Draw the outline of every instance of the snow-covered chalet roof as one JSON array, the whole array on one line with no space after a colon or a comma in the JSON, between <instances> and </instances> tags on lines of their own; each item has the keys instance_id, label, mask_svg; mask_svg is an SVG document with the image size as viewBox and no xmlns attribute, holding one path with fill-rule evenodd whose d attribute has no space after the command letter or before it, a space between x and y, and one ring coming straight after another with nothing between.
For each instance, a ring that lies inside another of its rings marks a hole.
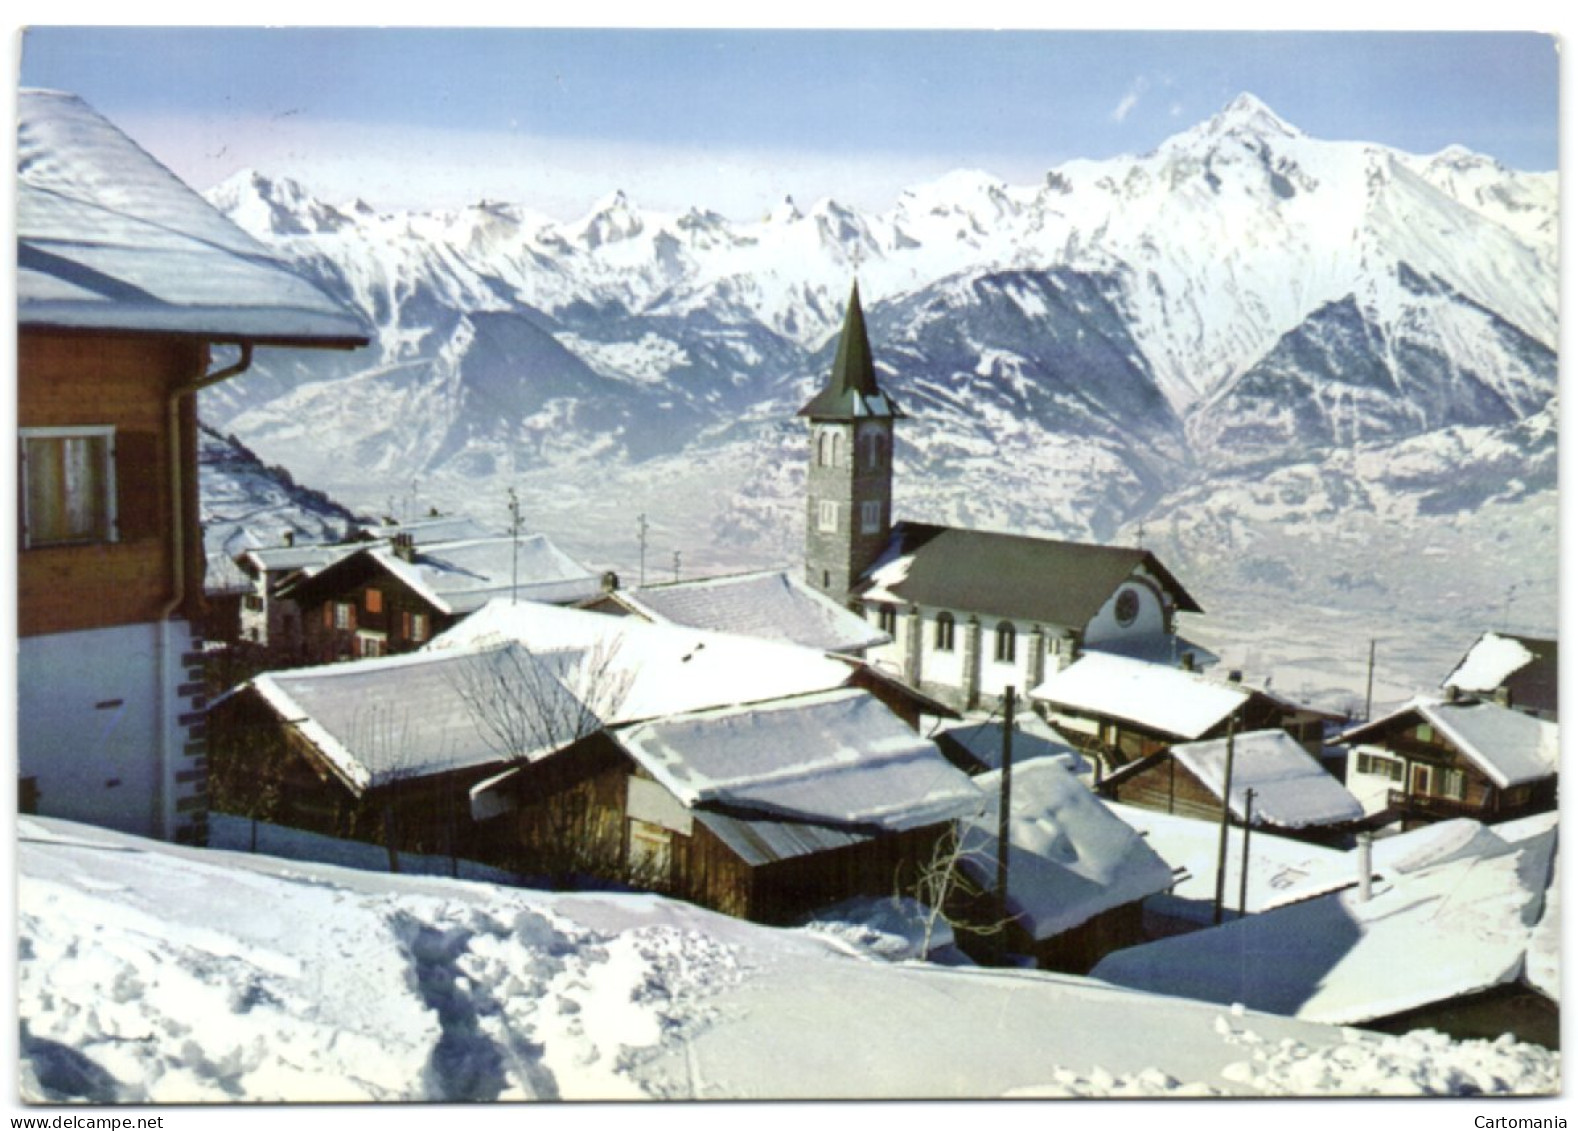
<instances>
[{"instance_id":1,"label":"snow-covered chalet roof","mask_svg":"<svg viewBox=\"0 0 1578 1131\"><path fill-rule=\"evenodd\" d=\"M727 706L755 703L844 687L855 673L848 663L815 650L784 643L536 603L494 600L430 642L424 654L517 641L536 655L567 653L602 663L609 679L617 680L622 690L617 704L605 708L605 724L616 725Z\"/></svg>"},{"instance_id":2,"label":"snow-covered chalet roof","mask_svg":"<svg viewBox=\"0 0 1578 1131\"><path fill-rule=\"evenodd\" d=\"M890 641L890 637L868 621L784 571L769 571L659 585L619 592L618 599L630 609L653 620L790 642L831 652L855 652Z\"/></svg>"},{"instance_id":3,"label":"snow-covered chalet roof","mask_svg":"<svg viewBox=\"0 0 1578 1131\"><path fill-rule=\"evenodd\" d=\"M1135 830L1114 814L1055 758L1040 758L1013 766L1009 842L1009 911L1036 941L1048 939L1075 927L1108 910L1169 890L1174 880L1171 868ZM964 823L960 865L983 889L996 887L1001 771L991 771L972 780L982 793L983 811Z\"/></svg>"},{"instance_id":4,"label":"snow-covered chalet roof","mask_svg":"<svg viewBox=\"0 0 1578 1131\"><path fill-rule=\"evenodd\" d=\"M898 831L939 823L974 811L982 800L971 780L944 759L933 742L914 733L874 696L857 689L844 689L746 707L734 707L661 719L618 730L614 735L623 748L686 807L869 830Z\"/></svg>"},{"instance_id":5,"label":"snow-covered chalet roof","mask_svg":"<svg viewBox=\"0 0 1578 1131\"><path fill-rule=\"evenodd\" d=\"M1499 690L1506 690L1513 706L1533 708L1556 715L1558 695L1558 641L1486 631L1440 684L1443 689L1455 687L1462 691L1491 696Z\"/></svg>"},{"instance_id":6,"label":"snow-covered chalet roof","mask_svg":"<svg viewBox=\"0 0 1578 1131\"><path fill-rule=\"evenodd\" d=\"M1242 821L1247 791L1253 789L1253 823L1293 829L1345 823L1364 817L1362 804L1284 730L1274 729L1239 734L1234 738L1231 810ZM1226 766L1227 742L1225 738L1173 745L1169 752L1218 798L1222 797Z\"/></svg>"},{"instance_id":7,"label":"snow-covered chalet roof","mask_svg":"<svg viewBox=\"0 0 1578 1131\"><path fill-rule=\"evenodd\" d=\"M358 550L359 546L343 544L325 545L308 543L307 545L279 546L246 551L240 559L254 574L273 573L301 570L311 574Z\"/></svg>"},{"instance_id":8,"label":"snow-covered chalet roof","mask_svg":"<svg viewBox=\"0 0 1578 1131\"><path fill-rule=\"evenodd\" d=\"M1129 722L1155 731L1188 739L1198 738L1223 721L1249 699L1252 690L1240 684L1216 680L1194 672L1107 653L1089 652L1030 691L1031 698L1053 706Z\"/></svg>"},{"instance_id":9,"label":"snow-covered chalet roof","mask_svg":"<svg viewBox=\"0 0 1578 1131\"><path fill-rule=\"evenodd\" d=\"M27 89L18 94L17 200L17 314L22 327L174 334L279 345L352 347L366 344L369 335L361 320L238 228L77 96L63 92Z\"/></svg>"},{"instance_id":10,"label":"snow-covered chalet roof","mask_svg":"<svg viewBox=\"0 0 1578 1131\"><path fill-rule=\"evenodd\" d=\"M1476 700L1449 700L1419 699L1377 720L1346 731L1339 740L1351 744L1376 743L1390 734L1422 722L1430 725L1460 753L1477 766L1496 786L1503 789L1548 778L1558 772L1559 752L1559 727L1555 724L1491 702Z\"/></svg>"},{"instance_id":11,"label":"snow-covered chalet roof","mask_svg":"<svg viewBox=\"0 0 1578 1131\"><path fill-rule=\"evenodd\" d=\"M354 530L358 538L370 541L391 540L398 535L407 535L418 546L444 542L452 542L497 537L502 532L490 529L469 516L461 515L438 515L403 522L388 521L360 524Z\"/></svg>"},{"instance_id":12,"label":"snow-covered chalet roof","mask_svg":"<svg viewBox=\"0 0 1578 1131\"><path fill-rule=\"evenodd\" d=\"M473 665L503 657L484 650L433 655L422 652L271 673L256 677L250 685L286 724L297 729L356 794L400 780L501 763L503 757L487 740L460 691Z\"/></svg>"},{"instance_id":13,"label":"snow-covered chalet roof","mask_svg":"<svg viewBox=\"0 0 1578 1131\"><path fill-rule=\"evenodd\" d=\"M1538 934L1555 868L1556 814L1549 814L1545 831L1510 842L1492 833L1472 853L1449 853L1440 861L1410 870L1386 873L1365 902L1356 887L1272 910L1223 925L1108 954L1094 969L1091 976L1117 985L1336 1024L1358 1024L1467 995L1518 980L1528 960L1543 955L1549 939Z\"/></svg>"}]
</instances>

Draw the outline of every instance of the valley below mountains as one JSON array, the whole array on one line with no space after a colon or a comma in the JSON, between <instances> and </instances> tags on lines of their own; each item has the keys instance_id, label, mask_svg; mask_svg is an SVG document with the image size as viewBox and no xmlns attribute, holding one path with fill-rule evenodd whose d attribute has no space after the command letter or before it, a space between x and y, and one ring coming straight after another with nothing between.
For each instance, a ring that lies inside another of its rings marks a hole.
<instances>
[{"instance_id":1,"label":"valley below mountains","mask_svg":"<svg viewBox=\"0 0 1578 1131\"><path fill-rule=\"evenodd\" d=\"M203 394L204 422L355 510L404 517L439 507L504 528L513 487L529 526L626 582L800 563L807 439L795 412L824 378L851 285L858 278L880 380L909 416L899 424L894 509L899 517L1148 547L1160 556L1208 611L1184 630L1254 678L1339 709L1362 708L1368 641L1377 640L1377 703L1431 688L1484 628L1555 635L1557 608L1557 174L1516 172L1457 147L1430 156L1307 136L1248 94L1144 156L1064 163L1027 187L964 170L904 193L888 212L867 215L828 199L739 223L705 210L649 214L618 191L569 224L490 200L457 212L384 214L360 202L328 205L291 180L245 172L207 194L229 217L365 316L374 342L347 355L260 350L249 374Z\"/></svg>"}]
</instances>

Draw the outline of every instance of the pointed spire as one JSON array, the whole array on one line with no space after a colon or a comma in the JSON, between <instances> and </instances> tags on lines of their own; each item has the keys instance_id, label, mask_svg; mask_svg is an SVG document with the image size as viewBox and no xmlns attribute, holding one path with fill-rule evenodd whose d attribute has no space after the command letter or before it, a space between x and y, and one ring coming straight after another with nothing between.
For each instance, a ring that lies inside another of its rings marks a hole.
<instances>
[{"instance_id":1,"label":"pointed spire","mask_svg":"<svg viewBox=\"0 0 1578 1131\"><path fill-rule=\"evenodd\" d=\"M904 415L878 384L856 280L853 286L829 381L799 412L799 416L816 419L839 420L882 416L900 418Z\"/></svg>"}]
</instances>

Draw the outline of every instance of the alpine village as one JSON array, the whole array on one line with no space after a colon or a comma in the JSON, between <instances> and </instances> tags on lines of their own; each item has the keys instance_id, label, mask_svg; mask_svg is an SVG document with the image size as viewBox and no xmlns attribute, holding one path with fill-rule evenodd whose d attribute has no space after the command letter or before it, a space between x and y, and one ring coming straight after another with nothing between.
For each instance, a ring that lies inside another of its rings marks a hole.
<instances>
[{"instance_id":1,"label":"alpine village","mask_svg":"<svg viewBox=\"0 0 1578 1131\"><path fill-rule=\"evenodd\" d=\"M1558 977L1535 953L1554 938L1558 743L1557 642L1488 629L1460 643L1461 662L1396 710L1340 714L1309 705L1189 640L1189 626L1209 616L1181 573L1151 550L911 521L892 509L907 407L880 374L905 363L871 333L852 277L830 368L803 407L804 557L747 571L631 584L600 563L583 564L520 519L501 529L464 512L354 517L337 539L240 540L206 553L200 510L198 391L245 380L254 357L272 349L359 351L370 339L360 316L255 242L74 95L24 90L20 100L18 292L18 809L41 828L94 827L216 854L275 855L392 874L471 878L534 891L649 893L771 928L897 916L920 963L1054 972L1080 981L1371 1030L1559 1046ZM1282 977L1261 977L1223 955L1277 950L1293 937L1301 955Z\"/></svg>"}]
</instances>

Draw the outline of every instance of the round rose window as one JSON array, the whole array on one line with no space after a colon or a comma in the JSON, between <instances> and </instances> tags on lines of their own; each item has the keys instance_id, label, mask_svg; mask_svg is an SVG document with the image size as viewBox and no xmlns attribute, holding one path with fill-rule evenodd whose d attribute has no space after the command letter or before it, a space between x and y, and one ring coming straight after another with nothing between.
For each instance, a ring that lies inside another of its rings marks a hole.
<instances>
[{"instance_id":1,"label":"round rose window","mask_svg":"<svg viewBox=\"0 0 1578 1131\"><path fill-rule=\"evenodd\" d=\"M1115 606L1115 616L1120 625L1129 627L1136 619L1139 612L1140 604L1138 595L1135 590L1126 588L1118 595Z\"/></svg>"}]
</instances>

